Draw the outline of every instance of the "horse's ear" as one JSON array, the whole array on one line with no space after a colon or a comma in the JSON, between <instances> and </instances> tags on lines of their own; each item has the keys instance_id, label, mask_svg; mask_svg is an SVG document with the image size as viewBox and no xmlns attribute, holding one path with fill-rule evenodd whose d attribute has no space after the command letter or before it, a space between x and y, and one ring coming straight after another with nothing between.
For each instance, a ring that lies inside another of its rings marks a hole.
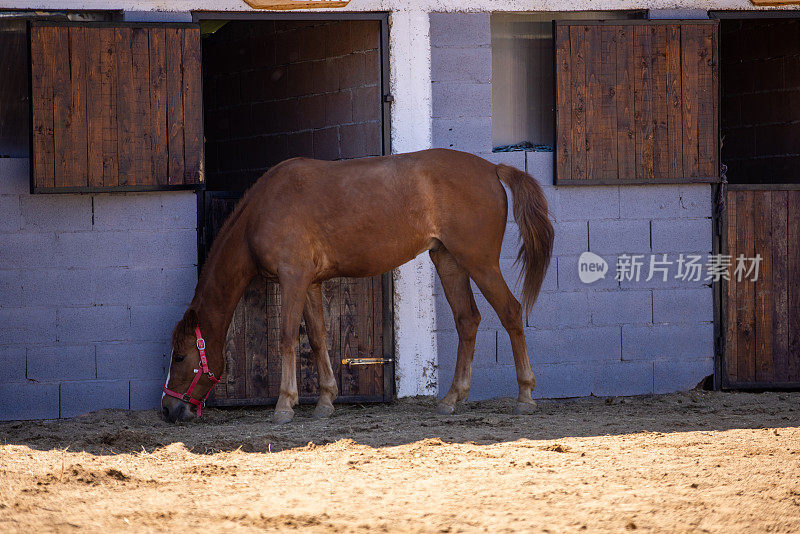
<instances>
[{"instance_id":1,"label":"horse's ear","mask_svg":"<svg viewBox=\"0 0 800 534\"><path fill-rule=\"evenodd\" d=\"M195 334L195 329L199 324L199 318L195 309L189 308L185 313L182 319L177 324L173 333L173 339L178 340L182 338L194 336Z\"/></svg>"}]
</instances>

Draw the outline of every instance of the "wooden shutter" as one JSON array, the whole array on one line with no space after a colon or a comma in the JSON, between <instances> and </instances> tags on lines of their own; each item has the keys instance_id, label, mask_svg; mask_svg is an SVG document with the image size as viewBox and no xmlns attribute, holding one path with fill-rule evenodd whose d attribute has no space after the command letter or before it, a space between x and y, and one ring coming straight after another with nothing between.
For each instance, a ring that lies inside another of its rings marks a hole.
<instances>
[{"instance_id":1,"label":"wooden shutter","mask_svg":"<svg viewBox=\"0 0 800 534\"><path fill-rule=\"evenodd\" d=\"M32 130L31 137L31 192L75 192L121 190L125 191L194 188L203 183L203 145L201 79L201 50L199 26L190 24L168 25L125 23L71 23L31 22L30 33Z\"/></svg>"},{"instance_id":2,"label":"wooden shutter","mask_svg":"<svg viewBox=\"0 0 800 534\"><path fill-rule=\"evenodd\" d=\"M708 182L718 181L718 21L639 21L593 21L589 22L557 21L554 25L556 70L556 183L575 185L635 183Z\"/></svg>"}]
</instances>

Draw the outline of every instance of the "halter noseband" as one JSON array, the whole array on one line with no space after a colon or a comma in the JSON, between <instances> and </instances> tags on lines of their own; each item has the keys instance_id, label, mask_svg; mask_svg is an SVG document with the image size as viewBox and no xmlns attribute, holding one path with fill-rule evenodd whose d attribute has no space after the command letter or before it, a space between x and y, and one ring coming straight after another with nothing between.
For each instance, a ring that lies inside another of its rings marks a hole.
<instances>
[{"instance_id":1,"label":"halter noseband","mask_svg":"<svg viewBox=\"0 0 800 534\"><path fill-rule=\"evenodd\" d=\"M195 375L188 390L185 394L181 394L167 388L167 383L162 388L165 394L197 406L196 414L199 418L201 415L201 409L205 404L206 400L214 386L220 381L209 369L205 352L206 345L198 326L195 328L196 342L200 357L200 368L194 370ZM212 384L205 396L201 399L192 397L193 391L199 380L202 375L206 375Z\"/></svg>"}]
</instances>

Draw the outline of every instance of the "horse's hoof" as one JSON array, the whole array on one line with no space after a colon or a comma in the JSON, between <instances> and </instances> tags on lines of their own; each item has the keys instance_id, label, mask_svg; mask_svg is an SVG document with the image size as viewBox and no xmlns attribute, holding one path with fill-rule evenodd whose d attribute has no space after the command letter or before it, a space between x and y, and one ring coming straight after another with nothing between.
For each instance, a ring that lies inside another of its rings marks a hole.
<instances>
[{"instance_id":1,"label":"horse's hoof","mask_svg":"<svg viewBox=\"0 0 800 534\"><path fill-rule=\"evenodd\" d=\"M334 412L333 406L326 404L317 405L314 410L313 415L313 419L317 420L329 418Z\"/></svg>"},{"instance_id":2,"label":"horse's hoof","mask_svg":"<svg viewBox=\"0 0 800 534\"><path fill-rule=\"evenodd\" d=\"M443 415L451 415L453 414L455 410L455 406L443 403L439 403L437 409L438 414Z\"/></svg>"},{"instance_id":3,"label":"horse's hoof","mask_svg":"<svg viewBox=\"0 0 800 534\"><path fill-rule=\"evenodd\" d=\"M513 411L513 415L529 415L534 413L537 408L537 404L533 401L528 402L517 402L517 403Z\"/></svg>"},{"instance_id":4,"label":"horse's hoof","mask_svg":"<svg viewBox=\"0 0 800 534\"><path fill-rule=\"evenodd\" d=\"M276 424L284 424L288 423L292 421L294 415L294 411L275 411L272 417L272 422Z\"/></svg>"}]
</instances>

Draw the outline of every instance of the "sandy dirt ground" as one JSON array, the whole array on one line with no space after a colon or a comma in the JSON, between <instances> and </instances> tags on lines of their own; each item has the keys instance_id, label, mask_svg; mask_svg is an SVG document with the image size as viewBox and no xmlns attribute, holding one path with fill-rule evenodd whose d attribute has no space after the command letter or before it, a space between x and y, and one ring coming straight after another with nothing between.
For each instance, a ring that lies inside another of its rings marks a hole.
<instances>
[{"instance_id":1,"label":"sandy dirt ground","mask_svg":"<svg viewBox=\"0 0 800 534\"><path fill-rule=\"evenodd\" d=\"M454 416L435 416L433 399L419 398L377 406L341 406L331 420L311 421L311 407L300 407L293 423L278 427L269 423L270 409L211 409L199 423L175 426L163 422L156 411L139 412L105 411L70 420L0 423L0 532L290 531L315 532L513 532L640 531L703 532L800 532L800 393L716 393L697 391L667 396L541 402L536 415L513 417L511 399L467 404Z\"/></svg>"}]
</instances>

